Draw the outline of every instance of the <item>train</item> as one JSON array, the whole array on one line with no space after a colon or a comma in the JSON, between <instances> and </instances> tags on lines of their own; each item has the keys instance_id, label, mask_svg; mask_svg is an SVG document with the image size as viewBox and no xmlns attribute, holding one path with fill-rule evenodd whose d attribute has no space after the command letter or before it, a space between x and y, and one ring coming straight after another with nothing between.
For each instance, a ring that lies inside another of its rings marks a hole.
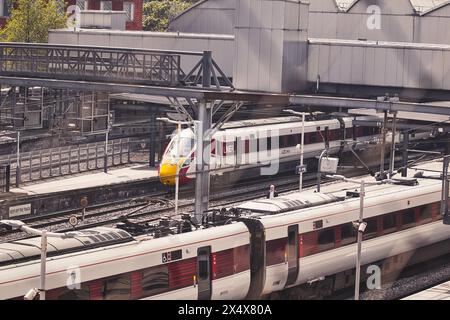
<instances>
[{"instance_id":1,"label":"train","mask_svg":"<svg viewBox=\"0 0 450 320\"><path fill-rule=\"evenodd\" d=\"M240 299L274 299L278 298L303 299L326 296L353 285L355 280L356 233L353 222L358 220L360 207L359 184L340 181L323 184L320 192L312 188L268 198L252 200L232 207L209 211L201 221L192 220L188 213L181 217L163 218L159 221L140 224L126 220L115 227L99 227L79 231L85 235L70 239L49 238L46 284L46 299L79 299L100 300L123 299L217 299L221 300ZM368 224L363 234L362 251L363 281L367 266L376 265L384 275L395 274L405 266L422 262L450 251L450 226L444 225L440 211L442 183L439 173L442 169L442 161L434 160L418 164L404 178L395 176L386 184L366 186L364 204L364 221ZM0 244L0 299L22 299L30 289L39 287L40 271L40 238L31 238ZM374 182L373 177L366 175L354 179Z\"/></svg>"},{"instance_id":2,"label":"train","mask_svg":"<svg viewBox=\"0 0 450 320\"><path fill-rule=\"evenodd\" d=\"M231 121L223 125L210 139L210 164L209 169L212 178L220 177L222 181L228 182L260 176L260 168L276 160L279 164L278 173L287 172L292 172L299 160L301 151L298 147L301 141L302 122L300 117L293 116L288 117L277 117L261 119L252 119L237 121ZM374 127L353 126L353 117L334 117L332 118L313 120L309 119L305 123L304 154L305 162L319 155L328 143L328 154L335 154L349 149L344 140L365 141L373 141L379 138L380 128ZM171 139L163 155L158 171L160 181L166 186L174 186L176 181L177 162L179 167L179 181L181 185L190 183L195 177L195 166L196 148L194 131L189 127L174 135ZM359 116L358 119L379 120L377 117Z\"/></svg>"}]
</instances>

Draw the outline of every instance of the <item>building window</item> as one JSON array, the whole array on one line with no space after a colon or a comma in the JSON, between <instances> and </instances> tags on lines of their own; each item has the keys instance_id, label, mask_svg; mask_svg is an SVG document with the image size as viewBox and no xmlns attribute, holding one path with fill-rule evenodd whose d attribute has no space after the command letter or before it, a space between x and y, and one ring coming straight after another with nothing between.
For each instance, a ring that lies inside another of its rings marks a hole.
<instances>
[{"instance_id":1,"label":"building window","mask_svg":"<svg viewBox=\"0 0 450 320\"><path fill-rule=\"evenodd\" d=\"M112 11L112 1L101 1L101 3L100 10L105 11Z\"/></svg>"},{"instance_id":2,"label":"building window","mask_svg":"<svg viewBox=\"0 0 450 320\"><path fill-rule=\"evenodd\" d=\"M123 6L123 10L126 12L127 16L127 21L134 21L134 18L135 4L131 2L124 2Z\"/></svg>"},{"instance_id":3,"label":"building window","mask_svg":"<svg viewBox=\"0 0 450 320\"><path fill-rule=\"evenodd\" d=\"M77 0L76 4L80 9L81 10L88 10L88 1L86 0Z\"/></svg>"}]
</instances>

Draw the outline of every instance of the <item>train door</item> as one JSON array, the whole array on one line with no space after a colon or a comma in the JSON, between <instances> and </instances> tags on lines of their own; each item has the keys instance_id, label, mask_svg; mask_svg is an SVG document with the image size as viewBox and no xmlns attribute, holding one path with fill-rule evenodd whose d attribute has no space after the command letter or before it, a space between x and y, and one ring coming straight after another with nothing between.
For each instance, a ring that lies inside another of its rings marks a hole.
<instances>
[{"instance_id":1,"label":"train door","mask_svg":"<svg viewBox=\"0 0 450 320\"><path fill-rule=\"evenodd\" d=\"M288 246L287 250L288 254L288 276L286 286L290 285L296 282L299 270L299 258L298 254L299 252L298 248L299 242L298 229L298 225L292 225L288 227Z\"/></svg>"},{"instance_id":2,"label":"train door","mask_svg":"<svg viewBox=\"0 0 450 320\"><path fill-rule=\"evenodd\" d=\"M242 223L243 221L249 230L251 236L250 243L251 241L250 258L250 266L251 276L250 287L246 299L254 300L255 299L259 299L263 290L265 282L266 276L266 248L265 231L264 227L260 221L256 219L243 219Z\"/></svg>"},{"instance_id":3,"label":"train door","mask_svg":"<svg viewBox=\"0 0 450 320\"><path fill-rule=\"evenodd\" d=\"M211 281L211 246L206 246L208 247L203 247L198 249L197 256L197 269L198 283L197 281L198 287L198 300L211 300L211 288L212 290Z\"/></svg>"}]
</instances>

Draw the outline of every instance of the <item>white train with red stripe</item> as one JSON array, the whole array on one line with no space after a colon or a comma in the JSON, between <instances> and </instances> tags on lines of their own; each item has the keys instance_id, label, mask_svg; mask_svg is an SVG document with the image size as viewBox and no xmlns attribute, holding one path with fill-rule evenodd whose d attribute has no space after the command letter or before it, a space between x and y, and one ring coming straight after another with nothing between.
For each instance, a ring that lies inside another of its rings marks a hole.
<instances>
[{"instance_id":1,"label":"white train with red stripe","mask_svg":"<svg viewBox=\"0 0 450 320\"><path fill-rule=\"evenodd\" d=\"M356 236L352 224L359 215L359 201L354 192L359 186L340 182L322 185L322 193L316 193L312 190L248 202L229 212L213 212L206 216L203 225L197 230L191 227L186 219L172 222L164 221L145 234L132 236L122 229L98 228L83 231L91 236L62 240L50 239L47 269L47 299L223 299L266 298L272 296L303 298L323 296L353 284L356 248ZM450 226L443 225L439 211L442 182L434 172L441 170L443 164L437 160L419 165L431 177L400 179L395 183L366 187L364 218L368 224L364 235L362 265L377 264L384 275L389 275L408 265L418 263L450 251ZM28 290L39 286L40 257L38 238L0 244L0 299L22 298Z\"/></svg>"},{"instance_id":2,"label":"white train with red stripe","mask_svg":"<svg viewBox=\"0 0 450 320\"><path fill-rule=\"evenodd\" d=\"M300 117L278 117L273 118L232 121L225 124L212 136L210 148L211 154L210 164L211 176L221 176L228 180L236 180L260 175L260 167L265 166L270 162L279 161L278 173L286 171L292 172L300 157L300 149L296 146L301 143L302 122ZM335 154L347 148L343 140L367 141L375 139L379 136L380 129L376 127L369 127L353 126L352 117L344 117L305 122L304 159L312 159L320 154L325 147L325 142L329 144L329 154ZM176 169L177 161L180 168L180 184L186 184L195 178L195 135L191 127L183 130L172 138L165 151L159 169L160 181L166 185L175 185ZM376 117L359 117L359 119L379 119Z\"/></svg>"}]
</instances>

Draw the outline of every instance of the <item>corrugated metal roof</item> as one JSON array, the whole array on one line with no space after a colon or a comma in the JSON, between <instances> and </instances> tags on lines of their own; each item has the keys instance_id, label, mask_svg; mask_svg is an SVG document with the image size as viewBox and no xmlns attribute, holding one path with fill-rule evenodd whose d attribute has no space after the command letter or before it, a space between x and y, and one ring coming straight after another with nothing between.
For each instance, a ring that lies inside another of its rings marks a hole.
<instances>
[{"instance_id":1,"label":"corrugated metal roof","mask_svg":"<svg viewBox=\"0 0 450 320\"><path fill-rule=\"evenodd\" d=\"M422 15L424 15L439 8L448 4L450 4L450 0L410 0L410 2L415 11ZM352 8L354 4L360 0L335 0L336 6L342 11L347 12Z\"/></svg>"},{"instance_id":2,"label":"corrugated metal roof","mask_svg":"<svg viewBox=\"0 0 450 320\"><path fill-rule=\"evenodd\" d=\"M360 0L335 0L337 6L341 11L345 11L345 12L349 10L355 3L359 1Z\"/></svg>"},{"instance_id":3,"label":"corrugated metal roof","mask_svg":"<svg viewBox=\"0 0 450 320\"><path fill-rule=\"evenodd\" d=\"M417 12L423 15L440 7L450 3L450 1L448 0L410 0L411 4L416 12Z\"/></svg>"}]
</instances>

